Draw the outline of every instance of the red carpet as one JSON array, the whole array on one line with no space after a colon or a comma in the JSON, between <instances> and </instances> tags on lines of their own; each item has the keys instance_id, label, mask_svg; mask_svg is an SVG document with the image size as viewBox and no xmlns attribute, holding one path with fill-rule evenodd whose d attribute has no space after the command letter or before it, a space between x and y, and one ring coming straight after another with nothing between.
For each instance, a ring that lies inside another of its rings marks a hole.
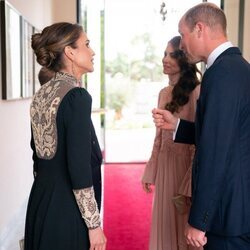
<instances>
[{"instance_id":1,"label":"red carpet","mask_svg":"<svg viewBox=\"0 0 250 250\"><path fill-rule=\"evenodd\" d=\"M108 164L104 166L104 230L108 241L107 244L107 250L148 250L149 233L151 218L152 195L146 194L142 189L141 182L141 178L145 165L145 164Z\"/></svg>"}]
</instances>

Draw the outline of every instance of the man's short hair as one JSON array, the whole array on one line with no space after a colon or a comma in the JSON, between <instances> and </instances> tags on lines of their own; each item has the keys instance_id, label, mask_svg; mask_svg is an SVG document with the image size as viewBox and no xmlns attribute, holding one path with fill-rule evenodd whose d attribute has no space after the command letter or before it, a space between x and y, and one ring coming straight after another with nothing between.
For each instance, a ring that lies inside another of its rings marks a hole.
<instances>
[{"instance_id":1,"label":"man's short hair","mask_svg":"<svg viewBox=\"0 0 250 250\"><path fill-rule=\"evenodd\" d=\"M186 12L184 16L184 19L187 25L190 29L191 30L193 30L195 26L198 22L202 22L212 29L216 27L220 26L224 34L225 35L226 35L227 23L225 14L222 9L221 9L217 6L215 4L209 3L202 3L193 7Z\"/></svg>"}]
</instances>

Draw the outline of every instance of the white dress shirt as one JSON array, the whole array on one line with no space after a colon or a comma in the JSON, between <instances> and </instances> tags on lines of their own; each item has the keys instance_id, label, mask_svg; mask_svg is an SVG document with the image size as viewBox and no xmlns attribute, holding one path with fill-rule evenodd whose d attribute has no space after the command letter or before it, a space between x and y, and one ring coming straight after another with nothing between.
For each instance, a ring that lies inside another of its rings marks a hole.
<instances>
[{"instance_id":1,"label":"white dress shirt","mask_svg":"<svg viewBox=\"0 0 250 250\"><path fill-rule=\"evenodd\" d=\"M226 50L231 47L233 47L232 43L230 41L226 41L228 42L223 43L213 50L208 57L207 62L206 68L208 69L214 62L220 54L221 54Z\"/></svg>"}]
</instances>

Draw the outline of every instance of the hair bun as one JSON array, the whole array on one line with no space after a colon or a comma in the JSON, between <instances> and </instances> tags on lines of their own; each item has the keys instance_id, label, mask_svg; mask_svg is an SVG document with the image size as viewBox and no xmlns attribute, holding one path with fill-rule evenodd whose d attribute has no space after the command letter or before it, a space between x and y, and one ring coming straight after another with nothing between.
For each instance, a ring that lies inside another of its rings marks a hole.
<instances>
[{"instance_id":1,"label":"hair bun","mask_svg":"<svg viewBox=\"0 0 250 250\"><path fill-rule=\"evenodd\" d=\"M32 47L36 56L37 60L37 62L42 66L46 66L44 67L49 68L52 64L56 57L56 55L51 51L46 48L46 46L44 46L44 43L42 39L42 35L41 33L37 33L32 36Z\"/></svg>"},{"instance_id":2,"label":"hair bun","mask_svg":"<svg viewBox=\"0 0 250 250\"><path fill-rule=\"evenodd\" d=\"M49 51L46 47L43 47L39 49L36 53L37 58L37 62L41 65L47 67L45 68L49 68L52 64L55 58L55 56L53 52Z\"/></svg>"}]
</instances>

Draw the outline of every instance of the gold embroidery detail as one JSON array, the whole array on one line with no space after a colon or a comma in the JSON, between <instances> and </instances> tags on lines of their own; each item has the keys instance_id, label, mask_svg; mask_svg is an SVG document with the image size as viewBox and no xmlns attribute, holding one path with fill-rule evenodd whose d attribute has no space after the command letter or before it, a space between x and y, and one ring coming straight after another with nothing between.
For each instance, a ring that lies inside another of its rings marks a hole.
<instances>
[{"instance_id":1,"label":"gold embroidery detail","mask_svg":"<svg viewBox=\"0 0 250 250\"><path fill-rule=\"evenodd\" d=\"M99 227L101 224L100 216L95 198L93 186L91 187L77 190L73 190L79 209L84 220L86 224L89 229L93 229Z\"/></svg>"},{"instance_id":2,"label":"gold embroidery detail","mask_svg":"<svg viewBox=\"0 0 250 250\"><path fill-rule=\"evenodd\" d=\"M67 92L73 88L76 82L75 78L67 74L63 73L57 73L54 79L43 85L38 92L34 95L33 100L31 104L30 111L32 130L33 135L35 144L36 152L38 157L44 159L52 159L56 153L57 147L57 130L56 117L59 106L63 98L67 93Z\"/></svg>"}]
</instances>

